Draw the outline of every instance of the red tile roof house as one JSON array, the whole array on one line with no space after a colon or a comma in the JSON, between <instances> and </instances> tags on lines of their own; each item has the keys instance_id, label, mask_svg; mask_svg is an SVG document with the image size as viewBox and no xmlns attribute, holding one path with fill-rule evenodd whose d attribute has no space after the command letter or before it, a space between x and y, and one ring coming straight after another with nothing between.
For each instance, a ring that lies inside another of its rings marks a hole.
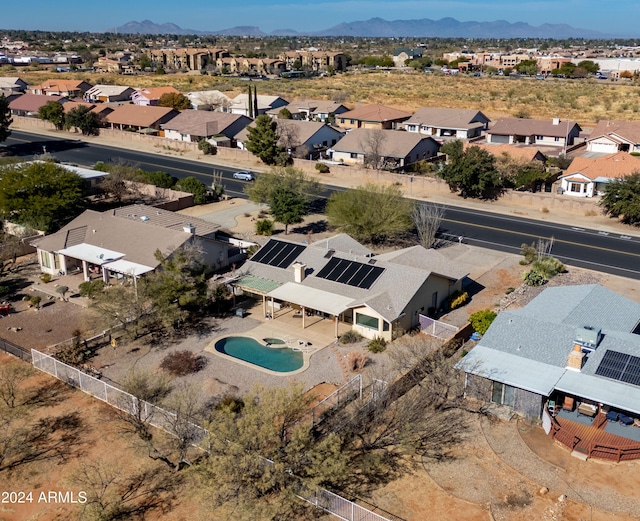
<instances>
[{"instance_id":1,"label":"red tile roof house","mask_svg":"<svg viewBox=\"0 0 640 521\"><path fill-rule=\"evenodd\" d=\"M424 159L432 157L438 153L440 145L430 136L424 136L414 133L389 130L371 129L362 128L349 131L333 148L333 160L349 164L366 164L367 158L375 154L379 156L380 167L387 169L400 169ZM371 149L378 148L377 153Z\"/></svg>"},{"instance_id":2,"label":"red tile roof house","mask_svg":"<svg viewBox=\"0 0 640 521\"><path fill-rule=\"evenodd\" d=\"M24 94L10 101L9 106L12 115L39 118L39 108L52 101L58 101L63 104L69 100L67 98L61 97L43 95L33 94Z\"/></svg>"},{"instance_id":3,"label":"red tile roof house","mask_svg":"<svg viewBox=\"0 0 640 521\"><path fill-rule=\"evenodd\" d=\"M588 152L613 154L619 151L631 153L636 152L640 152L640 122L628 122L608 120L601 120L586 140L586 148Z\"/></svg>"},{"instance_id":4,"label":"red tile roof house","mask_svg":"<svg viewBox=\"0 0 640 521\"><path fill-rule=\"evenodd\" d=\"M412 114L386 106L377 104L365 105L339 115L336 119L336 124L345 129L366 128L373 128L393 130L399 127L402 123L410 118Z\"/></svg>"},{"instance_id":5,"label":"red tile roof house","mask_svg":"<svg viewBox=\"0 0 640 521\"><path fill-rule=\"evenodd\" d=\"M163 87L159 87L138 89L133 92L131 96L131 100L135 105L146 106L157 106L160 99L164 94L181 94L178 90L170 86Z\"/></svg>"},{"instance_id":6,"label":"red tile roof house","mask_svg":"<svg viewBox=\"0 0 640 521\"><path fill-rule=\"evenodd\" d=\"M564 195L583 197L592 197L601 194L605 186L614 179L620 179L635 172L640 172L640 159L625 152L617 152L617 153L596 158L578 157L574 159L564 175L560 177L562 191Z\"/></svg>"},{"instance_id":7,"label":"red tile roof house","mask_svg":"<svg viewBox=\"0 0 640 521\"><path fill-rule=\"evenodd\" d=\"M96 270L107 283L110 277L132 276L137 277L157 268L160 262L154 257L157 249L167 258L180 248L197 241L203 252L205 262L215 270L229 267L229 254L235 251L229 242L218 240L216 236L219 225L201 219L143 205L131 205L103 212L87 210L56 233L35 240L33 244L37 249L41 271L56 276L82 271L85 280L89 280L92 270Z\"/></svg>"},{"instance_id":8,"label":"red tile roof house","mask_svg":"<svg viewBox=\"0 0 640 521\"><path fill-rule=\"evenodd\" d=\"M164 107L142 106L127 104L115 107L113 111L104 118L105 123L112 129L121 130L129 130L146 133L162 135L161 129L163 124L168 122L179 114L179 111L169 108Z\"/></svg>"},{"instance_id":9,"label":"red tile roof house","mask_svg":"<svg viewBox=\"0 0 640 521\"><path fill-rule=\"evenodd\" d=\"M93 86L85 81L71 80L67 80L51 79L31 88L30 91L33 94L38 94L71 97L83 97L85 93Z\"/></svg>"},{"instance_id":10,"label":"red tile roof house","mask_svg":"<svg viewBox=\"0 0 640 521\"><path fill-rule=\"evenodd\" d=\"M467 139L480 136L482 132L488 129L488 125L491 120L480 111L471 109L459 109L428 107L419 109L415 112L411 118L404 122L403 127L409 132L417 132L425 135L429 135L439 137L454 137L458 139Z\"/></svg>"},{"instance_id":11,"label":"red tile roof house","mask_svg":"<svg viewBox=\"0 0 640 521\"><path fill-rule=\"evenodd\" d=\"M577 123L570 121L564 121L557 118L550 120L541 120L518 118L500 118L487 132L487 143L510 144L522 143L528 145L560 147L565 148L574 144L574 140L578 137L582 129Z\"/></svg>"},{"instance_id":12,"label":"red tile roof house","mask_svg":"<svg viewBox=\"0 0 640 521\"><path fill-rule=\"evenodd\" d=\"M251 118L243 115L199 110L185 110L162 126L165 138L179 141L198 142L203 138L217 146L235 147L234 137L252 122Z\"/></svg>"}]
</instances>

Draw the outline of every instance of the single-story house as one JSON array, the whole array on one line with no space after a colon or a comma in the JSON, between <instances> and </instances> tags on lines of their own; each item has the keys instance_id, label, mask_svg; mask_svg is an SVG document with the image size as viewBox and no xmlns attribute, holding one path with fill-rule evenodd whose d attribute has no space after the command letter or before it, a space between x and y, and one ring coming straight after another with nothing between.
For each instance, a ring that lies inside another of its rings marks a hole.
<instances>
[{"instance_id":1,"label":"single-story house","mask_svg":"<svg viewBox=\"0 0 640 521\"><path fill-rule=\"evenodd\" d=\"M165 138L179 141L198 142L203 138L217 146L231 146L236 135L252 122L251 118L242 115L190 109L183 111L168 122L162 125Z\"/></svg>"},{"instance_id":2,"label":"single-story house","mask_svg":"<svg viewBox=\"0 0 640 521\"><path fill-rule=\"evenodd\" d=\"M94 86L86 92L84 97L85 101L92 103L123 102L130 101L132 94L136 91L133 88L119 85L104 85L100 84Z\"/></svg>"},{"instance_id":3,"label":"single-story house","mask_svg":"<svg viewBox=\"0 0 640 521\"><path fill-rule=\"evenodd\" d=\"M378 104L372 104L370 105L364 105L352 110L340 114L336 120L336 124L343 128L350 129L354 129L365 128L390 130L399 128L403 122L410 118L412 114L393 108Z\"/></svg>"},{"instance_id":4,"label":"single-story house","mask_svg":"<svg viewBox=\"0 0 640 521\"><path fill-rule=\"evenodd\" d=\"M57 101L63 104L69 100L64 97L53 96L38 94L22 94L9 102L9 108L12 115L39 118L39 109L43 106L52 101Z\"/></svg>"},{"instance_id":5,"label":"single-story house","mask_svg":"<svg viewBox=\"0 0 640 521\"><path fill-rule=\"evenodd\" d=\"M294 100L285 106L267 111L266 113L277 120L280 111L285 107L291 114L293 119L327 122L331 119L335 119L336 116L349 110L347 107L340 103L329 100Z\"/></svg>"},{"instance_id":6,"label":"single-story house","mask_svg":"<svg viewBox=\"0 0 640 521\"><path fill-rule=\"evenodd\" d=\"M131 99L133 104L141 106L157 106L161 97L165 94L181 94L178 90L171 86L165 86L163 87L155 87L136 89L131 95Z\"/></svg>"},{"instance_id":7,"label":"single-story house","mask_svg":"<svg viewBox=\"0 0 640 521\"><path fill-rule=\"evenodd\" d=\"M438 153L440 146L432 137L401 131L362 128L349 131L333 148L332 160L350 164L365 164L377 161L378 165L370 165L376 168L381 168L401 169L419 161L433 157Z\"/></svg>"},{"instance_id":8,"label":"single-story house","mask_svg":"<svg viewBox=\"0 0 640 521\"><path fill-rule=\"evenodd\" d=\"M289 153L301 155L303 148L306 159L310 156L317 158L319 154L338 143L345 134L339 130L322 122L299 120L289 120L281 119L277 121L278 145L285 148ZM253 122L238 133L235 137L238 148L246 149L245 143L248 137L248 128L255 127L255 123Z\"/></svg>"},{"instance_id":9,"label":"single-story house","mask_svg":"<svg viewBox=\"0 0 640 521\"><path fill-rule=\"evenodd\" d=\"M400 48L395 50L394 50L392 59L395 67L405 67L406 60L413 60L417 59L422 58L423 54L423 48Z\"/></svg>"},{"instance_id":10,"label":"single-story house","mask_svg":"<svg viewBox=\"0 0 640 521\"><path fill-rule=\"evenodd\" d=\"M487 143L510 144L523 143L529 145L563 147L572 146L575 140L580 134L581 128L576 122L560 120L560 118L554 118L550 120L540 120L520 118L500 118L487 132Z\"/></svg>"},{"instance_id":11,"label":"single-story house","mask_svg":"<svg viewBox=\"0 0 640 521\"><path fill-rule=\"evenodd\" d=\"M610 183L612 179L620 179L635 172L640 172L640 159L625 152L618 152L610 155L595 157L576 157L563 175L559 177L563 194L581 197L592 197L601 194L606 184Z\"/></svg>"},{"instance_id":12,"label":"single-story house","mask_svg":"<svg viewBox=\"0 0 640 521\"><path fill-rule=\"evenodd\" d=\"M640 152L640 122L632 122L608 120L600 120L586 140L586 148L588 152L613 154L619 151L630 153L633 152Z\"/></svg>"},{"instance_id":13,"label":"single-story house","mask_svg":"<svg viewBox=\"0 0 640 521\"><path fill-rule=\"evenodd\" d=\"M339 321L349 324L366 338L381 337L389 341L398 334L418 327L420 314L432 307L439 308L449 295L461 288L463 278L467 275L436 250L415 246L377 256L346 234L341 234L306 245L273 237L236 272L232 286L262 298L264 314L277 320L276 303L285 302L300 306L303 318L307 311L334 321L336 336ZM300 326L305 327L304 317Z\"/></svg>"},{"instance_id":14,"label":"single-story house","mask_svg":"<svg viewBox=\"0 0 640 521\"><path fill-rule=\"evenodd\" d=\"M82 271L85 280L90 280L91 274L98 274L107 283L110 277L132 276L137 277L155 269L160 264L154 255L158 249L166 258L180 248L196 241L204 253L204 261L216 270L226 268L229 264L230 243L217 240L216 233L220 226L204 220L144 205L131 205L103 212L87 210L56 233L38 239L32 243L36 247L41 271L56 276Z\"/></svg>"},{"instance_id":15,"label":"single-story house","mask_svg":"<svg viewBox=\"0 0 640 521\"><path fill-rule=\"evenodd\" d=\"M179 114L179 111L167 107L145 106L126 104L115 107L113 111L104 118L104 122L113 129L141 131L150 133L154 130L162 136L162 125L166 123Z\"/></svg>"},{"instance_id":16,"label":"single-story house","mask_svg":"<svg viewBox=\"0 0 640 521\"><path fill-rule=\"evenodd\" d=\"M600 441L599 445L591 444L592 437L583 427L588 426L601 434L608 433L624 437L627 430L638 431L632 424L640 425L640 359L640 304L598 285L549 287L521 309L501 311L478 343L455 367L465 372L465 396L489 403L493 402L531 419L542 419L543 426L556 440L585 455L596 457L606 457L612 453L607 448L617 440ZM627 444L612 452L616 459L630 459ZM578 439L570 431L575 425L583 430ZM634 458L640 457L640 441L635 442Z\"/></svg>"},{"instance_id":17,"label":"single-story house","mask_svg":"<svg viewBox=\"0 0 640 521\"><path fill-rule=\"evenodd\" d=\"M63 106L64 112L67 113L74 109L81 107L85 107L89 109L89 110L93 109L96 105L92 103L85 102L79 101L69 101L63 104Z\"/></svg>"},{"instance_id":18,"label":"single-story house","mask_svg":"<svg viewBox=\"0 0 640 521\"><path fill-rule=\"evenodd\" d=\"M0 94L7 96L11 94L22 93L26 92L28 85L25 81L18 77L0 77Z\"/></svg>"},{"instance_id":19,"label":"single-story house","mask_svg":"<svg viewBox=\"0 0 640 521\"><path fill-rule=\"evenodd\" d=\"M30 90L31 94L70 97L83 97L86 92L91 89L92 85L82 80L71 80L51 79L31 88Z\"/></svg>"},{"instance_id":20,"label":"single-story house","mask_svg":"<svg viewBox=\"0 0 640 521\"><path fill-rule=\"evenodd\" d=\"M482 131L486 131L491 120L480 111L471 109L460 109L428 107L419 109L407 120L403 123L403 127L409 132L414 132L437 137L454 137L458 139L467 139L477 137L481 135Z\"/></svg>"},{"instance_id":21,"label":"single-story house","mask_svg":"<svg viewBox=\"0 0 640 521\"><path fill-rule=\"evenodd\" d=\"M257 95L257 115L265 114L268 111L274 109L281 108L287 105L287 101L279 96L265 95L261 95ZM229 108L229 112L242 115L249 116L249 100L248 93L241 93L231 100L231 104ZM254 112L256 109L254 106Z\"/></svg>"},{"instance_id":22,"label":"single-story house","mask_svg":"<svg viewBox=\"0 0 640 521\"><path fill-rule=\"evenodd\" d=\"M495 156L498 157L505 155L528 161L538 161L541 163L546 164L547 160L548 159L544 153L537 148L532 146L497 144L491 144L470 142L464 144L464 150L472 146L476 146L485 150Z\"/></svg>"},{"instance_id":23,"label":"single-story house","mask_svg":"<svg viewBox=\"0 0 640 521\"><path fill-rule=\"evenodd\" d=\"M231 104L231 99L219 90L210 90L206 91L200 91L190 92L186 94L187 98L191 101L192 108L196 110L214 111L223 112L228 112Z\"/></svg>"}]
</instances>

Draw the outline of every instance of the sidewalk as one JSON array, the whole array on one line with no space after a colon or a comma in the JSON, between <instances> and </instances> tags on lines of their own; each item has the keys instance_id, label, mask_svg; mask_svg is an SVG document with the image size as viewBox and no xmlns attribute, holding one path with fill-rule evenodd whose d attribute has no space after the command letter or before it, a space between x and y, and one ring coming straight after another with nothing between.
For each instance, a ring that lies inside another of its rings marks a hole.
<instances>
[{"instance_id":1,"label":"sidewalk","mask_svg":"<svg viewBox=\"0 0 640 521\"><path fill-rule=\"evenodd\" d=\"M578 228L587 228L609 233L640 237L640 230L620 223L599 213L596 206L596 215L586 215L582 212L555 208L547 213L542 208L528 205L518 205L502 199L494 201L480 201L472 199L465 199L454 193L423 193L413 195L413 199L473 210L491 212L508 216L538 220L548 223L569 224ZM165 155L222 166L237 170L248 168L259 172L269 170L266 165L259 165L225 161L216 156L204 156L198 152L179 152L158 148L145 143L136 143L136 150ZM89 137L62 131L35 129L23 124L13 124L14 129L60 138L72 139L126 149L131 149L129 145L117 139L100 136ZM347 188L353 188L362 184L361 178L341 169L334 169L330 175L317 174L312 176L321 183L334 185Z\"/></svg>"}]
</instances>

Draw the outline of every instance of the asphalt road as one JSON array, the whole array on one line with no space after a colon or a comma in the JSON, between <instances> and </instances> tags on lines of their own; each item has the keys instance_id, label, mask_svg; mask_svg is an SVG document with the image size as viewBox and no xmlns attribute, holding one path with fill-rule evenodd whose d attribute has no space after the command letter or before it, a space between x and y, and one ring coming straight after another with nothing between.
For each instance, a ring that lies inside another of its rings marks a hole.
<instances>
[{"instance_id":1,"label":"asphalt road","mask_svg":"<svg viewBox=\"0 0 640 521\"><path fill-rule=\"evenodd\" d=\"M462 237L463 242L496 250L518 253L523 243L531 243L539 238L547 240L554 239L551 254L568 264L640 280L640 238L617 233L608 233L576 227L533 220L456 207L448 206L440 230L441 236L455 241ZM232 179L233 170L226 167L149 153L23 132L14 130L11 137L4 143L9 153L22 157L30 157L43 152L43 147L61 161L84 166L92 166L99 161L124 161L148 171L162 170L178 178L193 176L210 186L214 172L223 174L226 192L234 196L246 197L242 190L246 182ZM326 186L317 207L334 191L345 190L339 187Z\"/></svg>"}]
</instances>

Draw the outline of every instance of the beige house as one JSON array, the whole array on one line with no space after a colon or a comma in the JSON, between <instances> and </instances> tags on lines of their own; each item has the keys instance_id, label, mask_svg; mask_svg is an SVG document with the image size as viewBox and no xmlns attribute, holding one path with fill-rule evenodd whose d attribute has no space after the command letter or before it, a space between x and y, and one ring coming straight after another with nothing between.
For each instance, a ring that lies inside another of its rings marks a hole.
<instances>
[{"instance_id":1,"label":"beige house","mask_svg":"<svg viewBox=\"0 0 640 521\"><path fill-rule=\"evenodd\" d=\"M609 120L600 120L595 128L591 133L586 141L587 145L587 151L598 153L613 154L619 151L628 153L635 152L640 152L640 122L632 122Z\"/></svg>"},{"instance_id":2,"label":"beige house","mask_svg":"<svg viewBox=\"0 0 640 521\"><path fill-rule=\"evenodd\" d=\"M342 113L336 118L336 124L343 128L348 129L364 128L393 130L400 127L402 123L410 118L411 114L403 111L382 105L375 104L364 105L350 111Z\"/></svg>"},{"instance_id":3,"label":"beige house","mask_svg":"<svg viewBox=\"0 0 640 521\"><path fill-rule=\"evenodd\" d=\"M459 109L429 107L419 109L407 120L403 123L403 127L409 132L415 132L426 135L438 137L454 137L458 139L468 139L480 136L483 131L486 131L491 120L480 111L472 109Z\"/></svg>"},{"instance_id":4,"label":"beige house","mask_svg":"<svg viewBox=\"0 0 640 521\"><path fill-rule=\"evenodd\" d=\"M105 124L109 125L112 129L123 130L129 130L141 132L164 134L161 129L162 125L178 115L179 111L167 107L145 106L127 104L115 107L113 111L104 118Z\"/></svg>"},{"instance_id":5,"label":"beige house","mask_svg":"<svg viewBox=\"0 0 640 521\"><path fill-rule=\"evenodd\" d=\"M104 212L88 210L57 232L32 242L36 248L41 271L55 276L82 272L86 281L100 277L107 283L110 278L137 277L154 270L160 263L155 256L156 249L166 258L180 248L196 242L203 251L205 262L215 270L226 268L229 264L230 243L217 240L216 233L220 226L207 221L144 205L131 205Z\"/></svg>"},{"instance_id":6,"label":"beige house","mask_svg":"<svg viewBox=\"0 0 640 521\"><path fill-rule=\"evenodd\" d=\"M500 118L487 132L487 143L508 144L519 144L543 146L565 147L574 145L574 140L579 136L581 128L576 122L554 118L550 120L542 120L519 118Z\"/></svg>"},{"instance_id":7,"label":"beige house","mask_svg":"<svg viewBox=\"0 0 640 521\"><path fill-rule=\"evenodd\" d=\"M304 317L309 313L334 322L336 337L339 322L347 323L366 338L381 337L388 340L419 325L419 315L442 306L449 295L461 288L462 280L467 274L455 266L437 251L416 246L380 255L375 255L348 235L341 234L308 245L279 239L270 239L237 273L232 285L242 291L262 298L264 314L277 320L277 312L282 302L299 306L302 315L301 328L305 327Z\"/></svg>"}]
</instances>

